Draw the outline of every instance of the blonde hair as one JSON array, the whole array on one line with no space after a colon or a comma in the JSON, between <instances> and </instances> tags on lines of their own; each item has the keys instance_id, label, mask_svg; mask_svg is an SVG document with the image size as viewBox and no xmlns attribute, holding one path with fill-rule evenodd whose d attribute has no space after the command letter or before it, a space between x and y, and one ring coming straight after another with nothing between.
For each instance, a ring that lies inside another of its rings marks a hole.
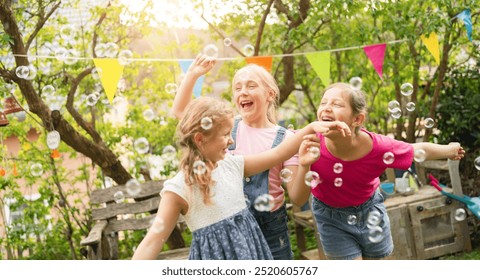
<instances>
[{"instance_id":1,"label":"blonde hair","mask_svg":"<svg viewBox=\"0 0 480 280\"><path fill-rule=\"evenodd\" d=\"M352 109L353 114L356 115L363 113L367 116L367 104L365 94L361 89L357 89L350 85L351 84L341 82L337 82L330 85L326 88L323 93L330 89L335 88L341 88L342 92L347 93L350 97L350 105ZM360 130L360 127L355 127L355 134Z\"/></svg>"},{"instance_id":2,"label":"blonde hair","mask_svg":"<svg viewBox=\"0 0 480 280\"><path fill-rule=\"evenodd\" d=\"M249 71L255 73L260 79L264 88L268 91L268 90L272 91L274 95L273 97L273 101L269 104L267 112L267 117L270 122L276 124L276 109L278 105L280 97L280 91L278 86L274 78L269 71L268 71L263 67L256 64L248 64L238 70L235 74L233 78L232 87L232 91L235 92L235 80L238 74L244 71Z\"/></svg>"},{"instance_id":3,"label":"blonde hair","mask_svg":"<svg viewBox=\"0 0 480 280\"><path fill-rule=\"evenodd\" d=\"M233 110L230 104L211 97L201 97L192 101L185 110L185 115L177 126L176 133L177 142L182 151L182 156L180 162L180 169L185 173L185 184L191 188L195 186L199 188L203 196L203 200L205 204L209 204L211 189L215 182L211 176L216 163L204 158L193 138L198 132L207 137L217 134L217 128L222 126L225 121L233 118ZM202 174L197 174L194 172L193 163L199 160L203 161L206 166L206 172ZM202 127L201 122L204 117L210 118L212 122L212 127L207 130Z\"/></svg>"}]
</instances>

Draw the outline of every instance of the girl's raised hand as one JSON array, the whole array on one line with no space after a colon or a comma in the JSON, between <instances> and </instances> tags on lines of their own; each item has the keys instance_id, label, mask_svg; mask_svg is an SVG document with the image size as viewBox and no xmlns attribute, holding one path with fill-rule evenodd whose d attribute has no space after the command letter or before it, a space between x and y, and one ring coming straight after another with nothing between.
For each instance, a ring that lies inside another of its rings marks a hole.
<instances>
[{"instance_id":1,"label":"girl's raised hand","mask_svg":"<svg viewBox=\"0 0 480 280\"><path fill-rule=\"evenodd\" d=\"M304 136L298 152L299 156L299 165L306 166L310 166L319 158L320 154L320 153L317 154L311 151L310 149L318 148L318 152L320 149L320 139L315 135L317 134L310 134Z\"/></svg>"},{"instance_id":2,"label":"girl's raised hand","mask_svg":"<svg viewBox=\"0 0 480 280\"><path fill-rule=\"evenodd\" d=\"M313 122L315 132L323 133L323 134L327 133L331 131L337 131L341 132L344 137L346 136L350 136L351 135L351 131L349 126L344 122L338 121L315 121L317 122Z\"/></svg>"},{"instance_id":3,"label":"girl's raised hand","mask_svg":"<svg viewBox=\"0 0 480 280\"><path fill-rule=\"evenodd\" d=\"M202 54L199 54L190 66L188 70L189 73L194 74L194 75L199 77L205 74L211 70L215 65L217 60L213 57Z\"/></svg>"}]
</instances>

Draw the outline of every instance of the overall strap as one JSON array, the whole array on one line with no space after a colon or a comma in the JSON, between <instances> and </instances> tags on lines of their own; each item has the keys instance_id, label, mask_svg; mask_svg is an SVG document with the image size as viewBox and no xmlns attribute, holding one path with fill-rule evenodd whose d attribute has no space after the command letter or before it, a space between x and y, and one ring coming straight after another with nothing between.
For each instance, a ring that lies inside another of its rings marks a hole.
<instances>
[{"instance_id":1,"label":"overall strap","mask_svg":"<svg viewBox=\"0 0 480 280\"><path fill-rule=\"evenodd\" d=\"M235 118L234 121L234 125L231 134L231 136L233 140L233 144L232 144L227 148L230 150L235 150L236 148L236 139L238 127L239 121L240 123L241 118Z\"/></svg>"},{"instance_id":2,"label":"overall strap","mask_svg":"<svg viewBox=\"0 0 480 280\"><path fill-rule=\"evenodd\" d=\"M280 128L278 128L276 136L272 144L272 148L276 147L278 145L282 142L284 138L286 133L286 129L284 127L280 126L277 126Z\"/></svg>"}]
</instances>

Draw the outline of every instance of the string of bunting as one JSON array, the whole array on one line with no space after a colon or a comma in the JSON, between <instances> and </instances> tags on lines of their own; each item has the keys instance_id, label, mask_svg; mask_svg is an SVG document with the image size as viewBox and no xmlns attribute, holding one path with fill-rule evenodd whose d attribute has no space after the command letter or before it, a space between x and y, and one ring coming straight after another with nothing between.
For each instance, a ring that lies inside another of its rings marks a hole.
<instances>
[{"instance_id":1,"label":"string of bunting","mask_svg":"<svg viewBox=\"0 0 480 280\"><path fill-rule=\"evenodd\" d=\"M273 59L275 57L297 56L301 55L305 56L326 87L330 82L330 53L362 48L379 76L383 81L383 67L386 48L387 44L392 44L405 42L408 40L404 39L379 44L359 46L310 52L306 52L287 54L280 54L265 56L224 58L217 58L217 61L228 61L244 59L246 63L252 63L257 64L271 71ZM124 69L124 65L120 63L118 59L114 58L98 58L76 57L68 57L71 59L84 60L93 60L96 67L101 69L100 79L105 92L110 103L112 103L120 79ZM437 65L440 63L440 53L438 35L434 32L427 35L422 35L421 38L427 49L432 55ZM126 62L143 61L178 62L181 69L184 74L194 59L136 58L129 58ZM466 9L451 19L461 19L467 31L467 36L471 42L472 25L470 9ZM193 91L195 97L200 97L205 76L201 76L196 82ZM54 56L29 56L37 58L58 58Z\"/></svg>"}]
</instances>

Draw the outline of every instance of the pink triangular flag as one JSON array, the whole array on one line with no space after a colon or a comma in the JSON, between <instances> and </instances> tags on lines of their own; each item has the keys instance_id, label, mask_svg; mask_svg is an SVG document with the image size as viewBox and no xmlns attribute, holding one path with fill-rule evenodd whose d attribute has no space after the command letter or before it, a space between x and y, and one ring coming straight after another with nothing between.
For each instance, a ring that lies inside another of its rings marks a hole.
<instances>
[{"instance_id":1,"label":"pink triangular flag","mask_svg":"<svg viewBox=\"0 0 480 280\"><path fill-rule=\"evenodd\" d=\"M386 43L382 43L384 44L379 44L375 45L367 46L363 48L368 58L369 58L373 65L377 73L383 81L383 72L382 67L383 69L384 58L386 47Z\"/></svg>"}]
</instances>

